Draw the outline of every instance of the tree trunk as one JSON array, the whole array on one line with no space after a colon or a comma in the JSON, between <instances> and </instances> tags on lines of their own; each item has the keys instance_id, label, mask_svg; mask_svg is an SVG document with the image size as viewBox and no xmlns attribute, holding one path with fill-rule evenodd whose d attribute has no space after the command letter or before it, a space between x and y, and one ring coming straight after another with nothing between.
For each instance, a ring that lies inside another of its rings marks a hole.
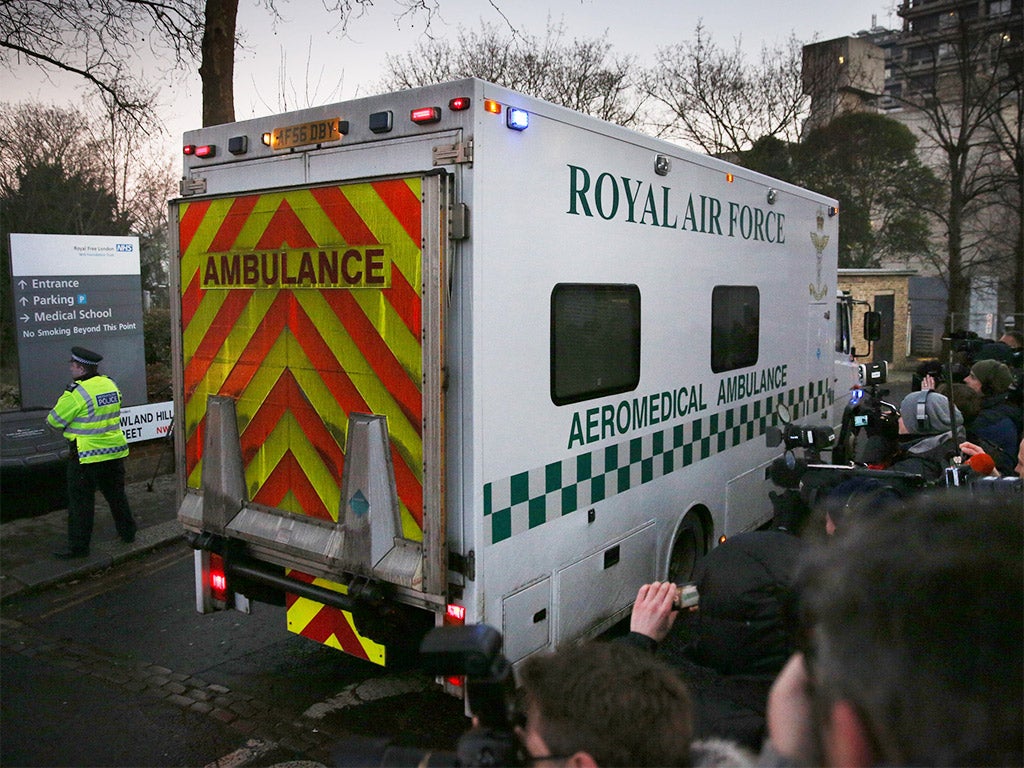
<instances>
[{"instance_id":1,"label":"tree trunk","mask_svg":"<svg viewBox=\"0 0 1024 768\"><path fill-rule=\"evenodd\" d=\"M1013 290L1013 312L1018 316L1016 330L1024 332L1024 327L1021 326L1021 320L1024 315L1024 211L1018 206L1017 236L1014 250L1015 260Z\"/></svg>"},{"instance_id":2,"label":"tree trunk","mask_svg":"<svg viewBox=\"0 0 1024 768\"><path fill-rule=\"evenodd\" d=\"M233 85L234 53L238 0L205 0L205 26L202 44L202 61L199 71L202 81L203 127L234 121Z\"/></svg>"},{"instance_id":3,"label":"tree trunk","mask_svg":"<svg viewBox=\"0 0 1024 768\"><path fill-rule=\"evenodd\" d=\"M964 273L962 248L963 234L963 185L964 159L951 153L950 162L951 181L948 214L947 252L948 281L947 320L950 331L970 329L970 320L968 316L970 283L969 276Z\"/></svg>"}]
</instances>

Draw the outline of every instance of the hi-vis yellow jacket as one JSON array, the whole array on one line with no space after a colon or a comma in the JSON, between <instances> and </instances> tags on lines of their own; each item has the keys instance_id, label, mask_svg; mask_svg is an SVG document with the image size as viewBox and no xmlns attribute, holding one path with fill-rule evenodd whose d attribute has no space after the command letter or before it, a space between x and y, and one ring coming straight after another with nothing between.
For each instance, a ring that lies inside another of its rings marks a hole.
<instances>
[{"instance_id":1,"label":"hi-vis yellow jacket","mask_svg":"<svg viewBox=\"0 0 1024 768\"><path fill-rule=\"evenodd\" d=\"M85 464L127 457L129 451L127 441L120 425L121 394L115 382L106 376L97 375L71 383L46 418L49 426L62 431L66 438L76 444L80 463Z\"/></svg>"}]
</instances>

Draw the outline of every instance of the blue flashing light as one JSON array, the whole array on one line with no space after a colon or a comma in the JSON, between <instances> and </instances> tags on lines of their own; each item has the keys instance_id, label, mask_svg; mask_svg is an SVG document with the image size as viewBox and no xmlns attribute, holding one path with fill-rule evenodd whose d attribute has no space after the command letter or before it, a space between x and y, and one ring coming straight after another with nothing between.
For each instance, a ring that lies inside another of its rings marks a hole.
<instances>
[{"instance_id":1,"label":"blue flashing light","mask_svg":"<svg viewBox=\"0 0 1024 768\"><path fill-rule=\"evenodd\" d=\"M860 402L864 395L864 390L859 388L855 388L851 390L850 403L851 406L855 405Z\"/></svg>"},{"instance_id":2,"label":"blue flashing light","mask_svg":"<svg viewBox=\"0 0 1024 768\"><path fill-rule=\"evenodd\" d=\"M524 131L529 125L529 114L524 110L512 107L508 107L506 113L506 123L508 128L519 131Z\"/></svg>"}]
</instances>

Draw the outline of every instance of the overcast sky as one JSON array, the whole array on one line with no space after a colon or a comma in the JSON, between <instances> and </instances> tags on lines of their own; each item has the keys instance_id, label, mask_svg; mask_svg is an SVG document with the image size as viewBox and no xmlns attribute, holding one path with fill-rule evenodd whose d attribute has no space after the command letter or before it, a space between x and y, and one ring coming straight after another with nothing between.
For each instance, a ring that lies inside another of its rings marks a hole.
<instances>
[{"instance_id":1,"label":"overcast sky","mask_svg":"<svg viewBox=\"0 0 1024 768\"><path fill-rule=\"evenodd\" d=\"M614 53L634 55L641 65L651 64L656 49L692 38L698 19L718 45L729 48L738 37L750 60L757 58L762 45L782 44L792 32L803 42L840 37L870 28L874 16L878 26L899 27L894 0L631 0L440 0L442 14L432 22L431 35L454 38L459 26L476 28L481 20L505 24L495 5L513 25L525 33L542 37L549 21L564 22L567 37L596 38L607 32ZM276 0L284 20L274 29L264 5L256 0L240 0L239 27L244 46L236 58L235 89L236 115L240 120L281 111L282 79L289 109L372 93L388 53L399 54L412 50L423 34L423 17L396 22L396 5L388 0L376 0L376 7L350 23L347 36L331 30L332 20L317 0ZM0 100L31 100L72 105L80 103L84 92L80 81L61 77L50 82L28 67L11 74L4 70ZM170 142L176 144L183 130L201 126L200 78L194 68L168 80L161 94Z\"/></svg>"}]
</instances>

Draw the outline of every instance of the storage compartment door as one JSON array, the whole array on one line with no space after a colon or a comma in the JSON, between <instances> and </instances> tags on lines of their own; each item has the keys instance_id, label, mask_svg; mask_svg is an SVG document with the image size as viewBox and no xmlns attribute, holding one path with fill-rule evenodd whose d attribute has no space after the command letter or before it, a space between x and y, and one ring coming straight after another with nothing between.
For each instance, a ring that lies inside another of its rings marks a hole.
<instances>
[{"instance_id":1,"label":"storage compartment door","mask_svg":"<svg viewBox=\"0 0 1024 768\"><path fill-rule=\"evenodd\" d=\"M605 547L601 550L557 572L556 579L558 610L558 643L575 638L596 628L603 629L610 625L615 615L632 604L641 585L653 580L655 569L655 527L652 521L641 529Z\"/></svg>"},{"instance_id":2,"label":"storage compartment door","mask_svg":"<svg viewBox=\"0 0 1024 768\"><path fill-rule=\"evenodd\" d=\"M505 597L502 605L503 621L503 638L504 654L510 661L515 662L549 645L551 634L550 596L551 578L546 578L541 581Z\"/></svg>"}]
</instances>

